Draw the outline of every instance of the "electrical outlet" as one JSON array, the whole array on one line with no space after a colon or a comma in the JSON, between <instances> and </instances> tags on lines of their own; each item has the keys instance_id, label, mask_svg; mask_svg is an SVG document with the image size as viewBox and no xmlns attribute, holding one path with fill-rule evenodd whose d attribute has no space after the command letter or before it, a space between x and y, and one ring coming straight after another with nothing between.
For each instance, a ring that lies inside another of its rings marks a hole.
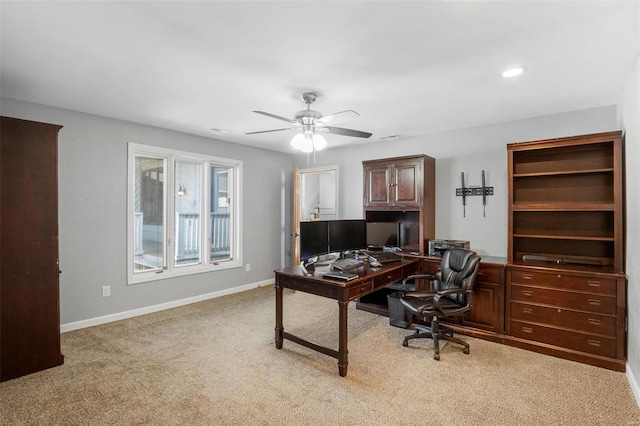
<instances>
[{"instance_id":1,"label":"electrical outlet","mask_svg":"<svg viewBox=\"0 0 640 426\"><path fill-rule=\"evenodd\" d=\"M111 294L111 287L107 285L108 286L102 286L102 297L109 297Z\"/></svg>"},{"instance_id":2,"label":"electrical outlet","mask_svg":"<svg viewBox=\"0 0 640 426\"><path fill-rule=\"evenodd\" d=\"M251 266L248 262L245 266L246 273L247 271L248 273L251 269Z\"/></svg>"}]
</instances>

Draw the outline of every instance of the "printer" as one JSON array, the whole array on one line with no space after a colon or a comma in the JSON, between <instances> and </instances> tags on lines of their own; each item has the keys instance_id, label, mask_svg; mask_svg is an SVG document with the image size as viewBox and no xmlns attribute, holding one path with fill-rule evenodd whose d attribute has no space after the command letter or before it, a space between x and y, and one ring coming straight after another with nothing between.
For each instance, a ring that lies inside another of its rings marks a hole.
<instances>
[{"instance_id":1,"label":"printer","mask_svg":"<svg viewBox=\"0 0 640 426\"><path fill-rule=\"evenodd\" d=\"M432 257L441 257L446 250L456 248L470 249L470 245L469 241L459 240L441 240L437 239L435 240L430 240L428 243L428 255Z\"/></svg>"}]
</instances>

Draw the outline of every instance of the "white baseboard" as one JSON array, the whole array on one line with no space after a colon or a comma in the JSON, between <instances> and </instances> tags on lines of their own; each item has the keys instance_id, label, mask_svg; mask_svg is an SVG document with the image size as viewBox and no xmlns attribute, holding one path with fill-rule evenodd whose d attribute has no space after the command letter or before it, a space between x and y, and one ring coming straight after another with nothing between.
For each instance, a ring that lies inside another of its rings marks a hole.
<instances>
[{"instance_id":1,"label":"white baseboard","mask_svg":"<svg viewBox=\"0 0 640 426\"><path fill-rule=\"evenodd\" d=\"M636 377L630 367L629 363L627 363L626 366L626 374L637 403L640 408L640 387L639 383L636 379Z\"/></svg>"},{"instance_id":2,"label":"white baseboard","mask_svg":"<svg viewBox=\"0 0 640 426\"><path fill-rule=\"evenodd\" d=\"M60 329L62 333L103 324L109 323L151 313L182 306L231 294L237 293L265 286L274 284L274 280L271 279L245 285L187 298L151 306L136 309L75 322L65 324L61 324Z\"/></svg>"}]
</instances>

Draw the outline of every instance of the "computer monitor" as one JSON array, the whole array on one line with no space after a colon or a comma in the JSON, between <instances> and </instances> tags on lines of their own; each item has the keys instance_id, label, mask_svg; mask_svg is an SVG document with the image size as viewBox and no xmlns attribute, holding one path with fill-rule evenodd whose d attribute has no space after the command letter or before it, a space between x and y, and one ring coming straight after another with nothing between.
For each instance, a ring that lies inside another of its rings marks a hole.
<instances>
[{"instance_id":1,"label":"computer monitor","mask_svg":"<svg viewBox=\"0 0 640 426\"><path fill-rule=\"evenodd\" d=\"M310 221L308 222L300 222L300 259L304 261L316 255L325 254L329 252L329 238L328 221Z\"/></svg>"},{"instance_id":2,"label":"computer monitor","mask_svg":"<svg viewBox=\"0 0 640 426\"><path fill-rule=\"evenodd\" d=\"M349 250L366 249L366 220L334 220L329 222L329 252L341 252Z\"/></svg>"},{"instance_id":3,"label":"computer monitor","mask_svg":"<svg viewBox=\"0 0 640 426\"><path fill-rule=\"evenodd\" d=\"M380 249L384 247L399 247L399 224L396 222L368 222L366 225L367 248L374 249Z\"/></svg>"}]
</instances>

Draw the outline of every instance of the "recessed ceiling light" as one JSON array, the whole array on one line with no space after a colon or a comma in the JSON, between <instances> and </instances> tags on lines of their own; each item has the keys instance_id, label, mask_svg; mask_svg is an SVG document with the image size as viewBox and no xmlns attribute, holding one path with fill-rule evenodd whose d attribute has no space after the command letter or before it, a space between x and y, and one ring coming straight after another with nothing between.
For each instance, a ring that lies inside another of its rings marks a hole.
<instances>
[{"instance_id":1,"label":"recessed ceiling light","mask_svg":"<svg viewBox=\"0 0 640 426\"><path fill-rule=\"evenodd\" d=\"M522 74L526 69L526 67L522 66L517 66L519 67L515 67L505 70L502 74L502 76L506 78L514 77Z\"/></svg>"}]
</instances>

